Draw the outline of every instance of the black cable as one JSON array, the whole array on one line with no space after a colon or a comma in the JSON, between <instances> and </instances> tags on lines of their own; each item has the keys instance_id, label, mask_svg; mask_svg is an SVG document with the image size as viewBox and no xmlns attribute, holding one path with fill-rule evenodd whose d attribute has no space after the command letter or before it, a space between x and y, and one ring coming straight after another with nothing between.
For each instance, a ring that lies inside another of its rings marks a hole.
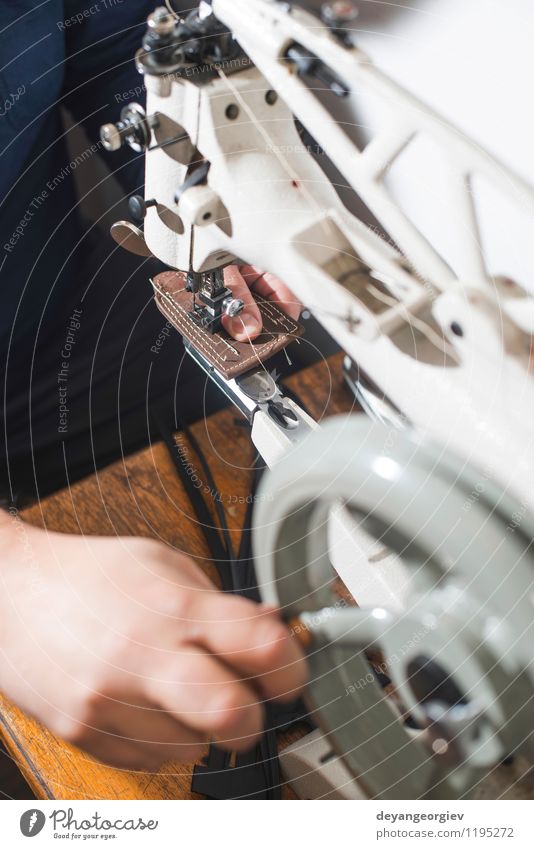
<instances>
[{"instance_id":1,"label":"black cable","mask_svg":"<svg viewBox=\"0 0 534 849\"><path fill-rule=\"evenodd\" d=\"M254 458L253 469L253 477L250 490L250 500L247 506L236 566L236 584L241 587L240 594L258 602L261 600L253 563L252 544L252 517L257 489L265 467L259 454Z\"/></svg>"},{"instance_id":2,"label":"black cable","mask_svg":"<svg viewBox=\"0 0 534 849\"><path fill-rule=\"evenodd\" d=\"M229 554L214 524L213 519L200 492L193 484L186 467L186 459L176 445L170 428L160 410L155 410L152 414L186 493L192 506L209 550L212 556L221 580L223 590L230 593L233 589L231 577L231 571L228 567L230 562Z\"/></svg>"},{"instance_id":3,"label":"black cable","mask_svg":"<svg viewBox=\"0 0 534 849\"><path fill-rule=\"evenodd\" d=\"M161 410L155 410L153 416L202 529L203 534L220 577L223 590L241 595L259 602L259 595L252 562L251 539L251 521L256 488L261 473L260 458L256 457L250 502L247 506L246 518L237 560L236 560L220 495L203 451L188 427L177 420L176 425L187 437L204 471L220 525L220 534L213 523L213 518L199 490L194 486L188 473L186 459L178 449L166 417ZM208 797L221 799L250 798L274 799L281 798L281 784L274 717L274 709L268 702L266 706L267 726L260 742L252 752L236 756L235 767L230 767L230 755L211 744L205 764L195 767L192 780L192 790Z\"/></svg>"},{"instance_id":4,"label":"black cable","mask_svg":"<svg viewBox=\"0 0 534 849\"><path fill-rule=\"evenodd\" d=\"M181 424L177 421L178 428L184 432L200 462L207 480L214 505L220 524L220 529L223 536L230 565L235 561L235 556L224 509L221 502L221 497L204 454L194 435L191 431L187 424Z\"/></svg>"}]
</instances>

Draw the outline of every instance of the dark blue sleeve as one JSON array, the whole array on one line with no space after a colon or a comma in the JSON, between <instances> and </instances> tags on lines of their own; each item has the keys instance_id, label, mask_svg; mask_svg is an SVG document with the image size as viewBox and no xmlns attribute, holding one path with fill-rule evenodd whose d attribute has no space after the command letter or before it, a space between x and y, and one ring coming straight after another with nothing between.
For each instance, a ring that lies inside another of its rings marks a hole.
<instances>
[{"instance_id":1,"label":"dark blue sleeve","mask_svg":"<svg viewBox=\"0 0 534 849\"><path fill-rule=\"evenodd\" d=\"M134 67L134 54L142 40L147 16L156 4L153 0L55 0L37 3L32 0L0 2L0 378L2 354L11 339L30 337L46 306L56 299L59 304L80 276L84 266L84 227L79 214L73 174L77 164L71 163L60 108L66 106L75 120L84 126L92 145L98 144L100 124L117 119L124 102L143 99L143 80ZM114 155L103 154L128 194L139 188L143 180L143 158L127 149Z\"/></svg>"},{"instance_id":2,"label":"dark blue sleeve","mask_svg":"<svg viewBox=\"0 0 534 849\"><path fill-rule=\"evenodd\" d=\"M92 4L85 0L68 0L64 3L65 19L64 29L66 58L64 84L64 104L76 122L82 124L91 142L98 142L100 125L118 121L123 106L131 101L145 105L145 91L143 77L136 70L134 56L142 41L148 15L158 4L152 0L95 0ZM127 147L115 153L101 153L128 194L139 188L143 180L143 155L135 154Z\"/></svg>"},{"instance_id":3,"label":"dark blue sleeve","mask_svg":"<svg viewBox=\"0 0 534 849\"><path fill-rule=\"evenodd\" d=\"M45 7L35 8L31 0L14 0L9 3L0 3L0 203L4 199L24 168L50 117L61 95L63 85L64 37L56 25L57 20L63 20L63 0L50 0Z\"/></svg>"}]
</instances>

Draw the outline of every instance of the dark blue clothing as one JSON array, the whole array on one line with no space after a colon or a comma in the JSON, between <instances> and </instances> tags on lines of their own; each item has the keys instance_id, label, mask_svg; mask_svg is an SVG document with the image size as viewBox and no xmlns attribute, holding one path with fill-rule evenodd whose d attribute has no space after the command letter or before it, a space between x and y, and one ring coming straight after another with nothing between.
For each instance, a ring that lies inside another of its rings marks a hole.
<instances>
[{"instance_id":1,"label":"dark blue clothing","mask_svg":"<svg viewBox=\"0 0 534 849\"><path fill-rule=\"evenodd\" d=\"M50 0L36 4L30 0L0 1L0 355L4 354L10 333L17 341L33 331L50 296L52 306L71 294L80 268L84 262L83 230L79 215L72 174L75 169L69 156L59 106L63 106L87 133L89 144L98 145L100 124L117 119L126 93L143 83L132 58L141 41L148 13L154 8L154 0ZM142 181L142 159L126 149L107 159L127 192L135 190ZM96 155L90 147L86 155Z\"/></svg>"},{"instance_id":2,"label":"dark blue clothing","mask_svg":"<svg viewBox=\"0 0 534 849\"><path fill-rule=\"evenodd\" d=\"M57 490L147 443L154 435L152 422L161 419L162 407L170 423L178 410L181 419L194 420L222 405L223 397L185 353L179 335L172 332L154 304L149 278L163 268L155 260L136 257L118 248L105 232L95 240L95 228L81 219L74 179L77 163L71 162L60 106L69 112L71 121L83 126L89 144L82 157L103 156L120 183L124 196L143 189L143 156L126 149L106 155L99 146L99 126L117 120L126 102L143 102L143 80L135 68L134 55L142 40L147 16L158 2L143 0L0 0L0 387L0 501L15 498L21 502ZM182 11L195 4L183 2Z\"/></svg>"},{"instance_id":3,"label":"dark blue clothing","mask_svg":"<svg viewBox=\"0 0 534 849\"><path fill-rule=\"evenodd\" d=\"M104 154L99 146L99 127L118 118L124 103L142 100L143 79L136 71L134 58L155 0L39 0L0 0L0 383L2 390L0 422L0 499L23 502L57 490L147 443L154 435L152 410L163 408L170 422L176 407L183 418L192 420L213 407L199 370L185 354L178 334L172 333L153 302L149 278L163 268L153 260L144 260L118 248L106 233L95 239L95 229L81 219L74 179L77 163L68 152L60 107L67 110L73 123L82 125L89 140L82 157L103 156L121 183L123 195L143 189L143 157L127 148L115 154Z\"/></svg>"}]
</instances>

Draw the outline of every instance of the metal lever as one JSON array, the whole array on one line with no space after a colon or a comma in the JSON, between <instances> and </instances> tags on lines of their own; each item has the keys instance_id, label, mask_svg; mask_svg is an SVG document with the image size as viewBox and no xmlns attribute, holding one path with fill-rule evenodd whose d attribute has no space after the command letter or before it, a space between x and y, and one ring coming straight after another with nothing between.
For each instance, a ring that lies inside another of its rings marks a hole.
<instances>
[{"instance_id":1,"label":"metal lever","mask_svg":"<svg viewBox=\"0 0 534 849\"><path fill-rule=\"evenodd\" d=\"M268 404L268 412L272 419L273 419L284 428L291 429L298 427L299 421L297 416L291 408L281 402L270 401Z\"/></svg>"},{"instance_id":2,"label":"metal lever","mask_svg":"<svg viewBox=\"0 0 534 849\"><path fill-rule=\"evenodd\" d=\"M140 195L135 195L129 198L128 204L132 217L139 222L143 221L146 216L147 210L149 208L157 206L157 200L155 199L146 200Z\"/></svg>"},{"instance_id":3,"label":"metal lever","mask_svg":"<svg viewBox=\"0 0 534 849\"><path fill-rule=\"evenodd\" d=\"M113 239L118 245L136 255L146 257L152 257L153 255L146 243L144 233L137 227L129 221L120 221L115 223L111 227L110 232Z\"/></svg>"}]
</instances>

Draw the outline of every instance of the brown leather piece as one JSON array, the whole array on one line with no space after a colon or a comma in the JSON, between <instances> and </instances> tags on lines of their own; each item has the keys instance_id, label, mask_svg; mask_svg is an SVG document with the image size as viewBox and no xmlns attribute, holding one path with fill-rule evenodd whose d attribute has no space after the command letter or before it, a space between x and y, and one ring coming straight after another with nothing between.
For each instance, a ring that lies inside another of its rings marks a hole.
<instances>
[{"instance_id":1,"label":"brown leather piece","mask_svg":"<svg viewBox=\"0 0 534 849\"><path fill-rule=\"evenodd\" d=\"M192 294L185 289L186 274L170 271L158 275L152 282L154 287L156 304L165 317L206 359L220 373L227 379L235 377L264 361L285 347L292 341L302 335L303 327L288 316L274 304L253 293L254 298L261 312L263 323L263 331L252 343L236 341L223 330L212 335L195 324L188 314L192 308Z\"/></svg>"}]
</instances>

